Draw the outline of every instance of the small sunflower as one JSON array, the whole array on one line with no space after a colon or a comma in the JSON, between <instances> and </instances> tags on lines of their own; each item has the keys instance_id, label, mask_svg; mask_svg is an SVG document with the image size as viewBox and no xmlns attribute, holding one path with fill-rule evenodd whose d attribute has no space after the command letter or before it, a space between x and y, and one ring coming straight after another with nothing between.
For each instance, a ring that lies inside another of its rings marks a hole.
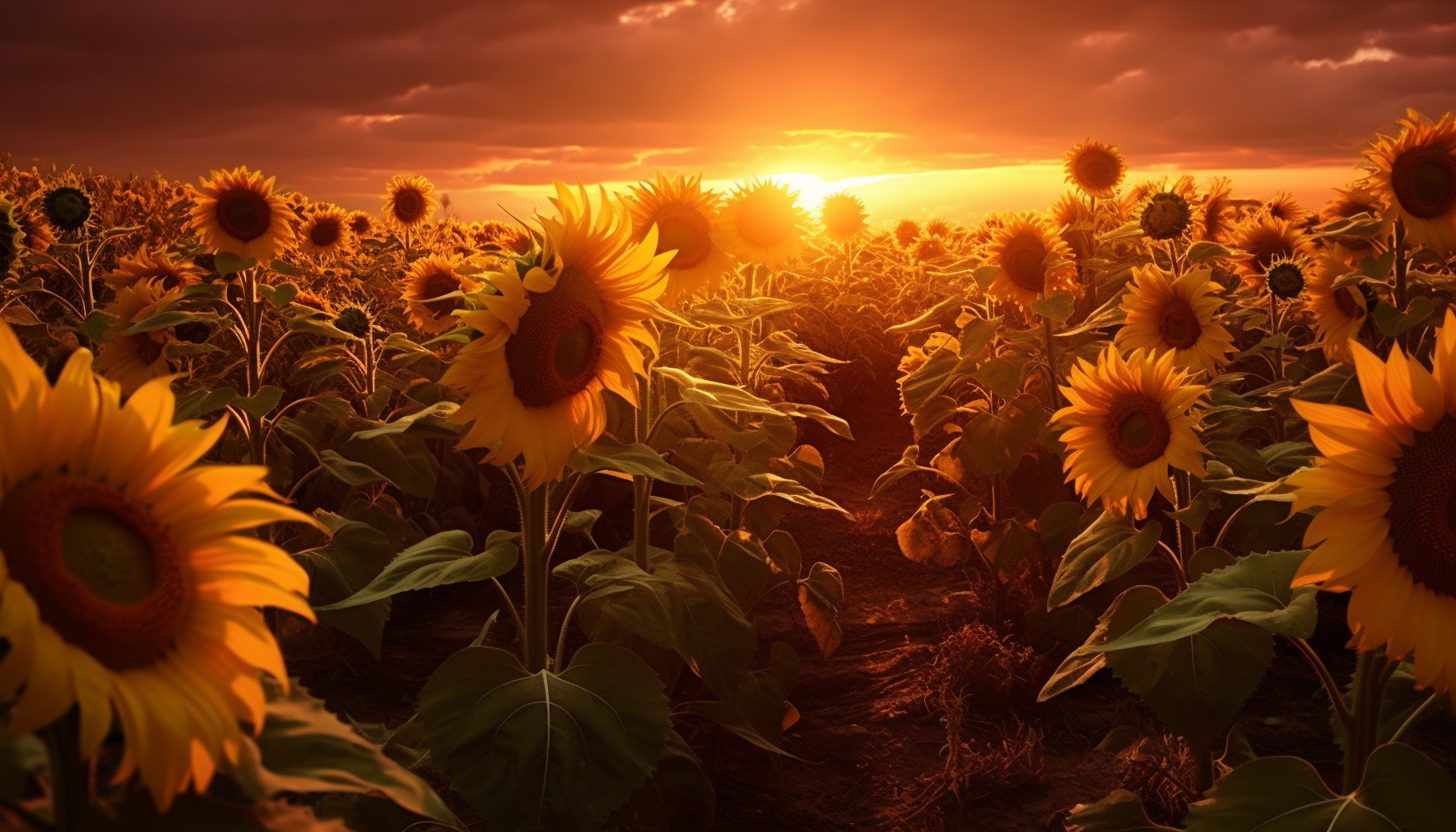
<instances>
[{"instance_id":1,"label":"small sunflower","mask_svg":"<svg viewBox=\"0 0 1456 832\"><path fill-rule=\"evenodd\" d=\"M1174 191L1166 190L1151 194L1142 202L1138 217L1140 227L1145 237L1160 241L1178 239L1188 232L1192 223L1192 209L1187 199Z\"/></svg>"},{"instance_id":2,"label":"small sunflower","mask_svg":"<svg viewBox=\"0 0 1456 832\"><path fill-rule=\"evenodd\" d=\"M1456 312L1449 310L1438 332L1430 370L1395 344L1385 362L1354 340L1348 344L1369 412L1291 398L1296 411L1309 423L1311 440L1321 454L1314 466L1291 474L1296 510L1324 506L1307 528L1303 545L1314 548L1294 578L1295 587L1318 583L1328 591L1351 591L1347 620L1359 650L1383 648L1390 659L1398 661L1414 651L1414 673L1419 686L1447 691L1456 667L1456 541L1452 507L1456 500Z\"/></svg>"},{"instance_id":3,"label":"small sunflower","mask_svg":"<svg viewBox=\"0 0 1456 832\"><path fill-rule=\"evenodd\" d=\"M66 186L52 189L45 193L42 202L44 214L51 225L63 231L74 231L83 228L92 213L91 199L79 188Z\"/></svg>"},{"instance_id":4,"label":"small sunflower","mask_svg":"<svg viewBox=\"0 0 1456 832\"><path fill-rule=\"evenodd\" d=\"M1324 224L1350 219L1363 214L1373 218L1379 218L1386 215L1385 203L1366 183L1354 183L1342 189L1334 189L1335 193L1322 207L1319 213L1319 221ZM1354 252L1370 251L1375 245L1371 237L1347 235L1335 238L1338 244Z\"/></svg>"},{"instance_id":5,"label":"small sunflower","mask_svg":"<svg viewBox=\"0 0 1456 832\"><path fill-rule=\"evenodd\" d=\"M335 257L347 253L353 249L354 241L354 233L348 221L348 215L343 209L333 206L315 206L311 211L307 212L300 232L300 248L304 253L318 257Z\"/></svg>"},{"instance_id":6,"label":"small sunflower","mask_svg":"<svg viewBox=\"0 0 1456 832\"><path fill-rule=\"evenodd\" d=\"M20 254L24 236L14 205L4 198L0 196L0 279L15 274L15 270L20 261Z\"/></svg>"},{"instance_id":7,"label":"small sunflower","mask_svg":"<svg viewBox=\"0 0 1456 832\"><path fill-rule=\"evenodd\" d=\"M922 346L910 346L906 355L902 356L897 368L902 376L911 374L924 365L931 355L943 348L949 349L959 353L960 347L958 339L954 336L948 333L937 331L930 334Z\"/></svg>"},{"instance_id":8,"label":"small sunflower","mask_svg":"<svg viewBox=\"0 0 1456 832\"><path fill-rule=\"evenodd\" d=\"M1203 266L1177 277L1153 264L1134 268L1133 282L1122 303L1127 322L1116 334L1114 344L1122 351L1145 349L1155 354L1174 352L1174 367L1191 372L1203 371L1211 378L1233 350L1233 337L1218 321L1218 311L1223 302L1222 289L1211 277L1211 269Z\"/></svg>"},{"instance_id":9,"label":"small sunflower","mask_svg":"<svg viewBox=\"0 0 1456 832\"><path fill-rule=\"evenodd\" d=\"M1280 299L1289 300L1298 296L1303 292L1306 282L1306 259L1278 256L1270 264L1265 275L1266 287L1271 294Z\"/></svg>"},{"instance_id":10,"label":"small sunflower","mask_svg":"<svg viewBox=\"0 0 1456 832\"><path fill-rule=\"evenodd\" d=\"M201 270L192 263L172 260L166 253L143 248L133 256L122 260L115 269L102 277L103 281L119 292L140 282L155 282L164 290L184 289L202 282Z\"/></svg>"},{"instance_id":11,"label":"small sunflower","mask_svg":"<svg viewBox=\"0 0 1456 832\"><path fill-rule=\"evenodd\" d=\"M422 176L395 175L387 186L383 206L385 219L388 224L401 231L420 227L430 219L437 206L433 184Z\"/></svg>"},{"instance_id":12,"label":"small sunflower","mask_svg":"<svg viewBox=\"0 0 1456 832\"><path fill-rule=\"evenodd\" d=\"M1353 364L1353 358L1348 349L1348 341L1357 335L1368 314L1366 301L1362 293L1353 285L1334 288L1335 281L1351 271L1349 261L1352 253L1338 245L1333 245L1320 253L1314 262L1310 277L1306 285L1310 309L1314 317L1318 341L1328 361Z\"/></svg>"},{"instance_id":13,"label":"small sunflower","mask_svg":"<svg viewBox=\"0 0 1456 832\"><path fill-rule=\"evenodd\" d=\"M94 364L95 371L120 385L123 394L130 395L146 382L169 374L173 370L165 354L165 347L176 340L167 328L132 334L120 334L129 326L154 314L176 299L177 293L165 290L159 280L141 280L118 290L116 298L101 310L117 319L98 349Z\"/></svg>"},{"instance_id":14,"label":"small sunflower","mask_svg":"<svg viewBox=\"0 0 1456 832\"><path fill-rule=\"evenodd\" d=\"M867 225L867 216L864 204L858 197L844 191L826 197L820 207L820 222L826 233L832 239L842 242L853 240L865 232Z\"/></svg>"},{"instance_id":15,"label":"small sunflower","mask_svg":"<svg viewBox=\"0 0 1456 832\"><path fill-rule=\"evenodd\" d=\"M1033 211L1014 216L997 230L990 246L989 264L997 266L998 270L989 287L989 292L1005 302L1014 304L1027 314L1031 311L1031 304L1039 298L1063 291L1075 291L1077 271L1067 244L1058 236L1044 217Z\"/></svg>"},{"instance_id":16,"label":"small sunflower","mask_svg":"<svg viewBox=\"0 0 1456 832\"><path fill-rule=\"evenodd\" d=\"M255 258L261 263L269 262L276 254L294 242L293 213L284 200L273 192L274 177L265 178L261 172L252 172L245 166L229 172L215 171L211 179L203 180L196 204L190 214L192 224L202 242L213 252L229 252L241 258Z\"/></svg>"},{"instance_id":17,"label":"small sunflower","mask_svg":"<svg viewBox=\"0 0 1456 832\"><path fill-rule=\"evenodd\" d=\"M699 175L670 177L659 172L654 180L633 185L625 204L631 215L633 239L642 241L653 226L657 228L657 252L676 251L668 267L667 298L675 299L697 294L715 292L721 284L724 274L732 267L731 259L723 247L725 233L719 214L720 198L713 190L701 188Z\"/></svg>"},{"instance_id":18,"label":"small sunflower","mask_svg":"<svg viewBox=\"0 0 1456 832\"><path fill-rule=\"evenodd\" d=\"M337 329L362 340L368 336L374 325L374 319L368 310L362 307L351 305L341 309L334 319L333 324Z\"/></svg>"},{"instance_id":19,"label":"small sunflower","mask_svg":"<svg viewBox=\"0 0 1456 832\"><path fill-rule=\"evenodd\" d=\"M28 251L39 254L47 252L52 245L56 243L56 238L45 221L33 211L17 211L16 218L17 224L21 232L21 247Z\"/></svg>"},{"instance_id":20,"label":"small sunflower","mask_svg":"<svg viewBox=\"0 0 1456 832\"><path fill-rule=\"evenodd\" d=\"M946 220L939 217L935 217L926 222L924 228L924 235L935 236L945 238L949 238L952 233L952 228L950 223Z\"/></svg>"},{"instance_id":21,"label":"small sunflower","mask_svg":"<svg viewBox=\"0 0 1456 832\"><path fill-rule=\"evenodd\" d=\"M1187 374L1175 368L1173 351L1156 356L1146 350L1136 350L1124 359L1114 346L1109 346L1094 366L1081 359L1071 373L1069 385L1060 387L1070 404L1055 413L1052 422L1064 428L1060 439L1068 448L1064 467L1079 496L1087 501L1100 500L1105 509L1144 519L1154 491L1159 491L1172 502L1175 498L1168 466L1202 476L1205 449L1195 433L1198 416L1195 405L1208 391L1207 386L1189 383Z\"/></svg>"},{"instance_id":22,"label":"small sunflower","mask_svg":"<svg viewBox=\"0 0 1456 832\"><path fill-rule=\"evenodd\" d=\"M1401 130L1398 138L1381 137L1365 154L1371 187L1388 203L1387 218L1403 220L1410 243L1425 245L1443 254L1456 251L1456 114L1447 113L1435 124L1414 110L1409 110L1405 119L1400 120Z\"/></svg>"},{"instance_id":23,"label":"small sunflower","mask_svg":"<svg viewBox=\"0 0 1456 832\"><path fill-rule=\"evenodd\" d=\"M906 218L899 221L895 227L893 234L897 245L902 249L909 249L919 238L921 234L921 225L913 219Z\"/></svg>"},{"instance_id":24,"label":"small sunflower","mask_svg":"<svg viewBox=\"0 0 1456 832\"><path fill-rule=\"evenodd\" d=\"M1059 228L1059 235L1079 262L1089 258L1095 253L1095 217L1089 204L1073 192L1067 191L1051 209L1052 219Z\"/></svg>"},{"instance_id":25,"label":"small sunflower","mask_svg":"<svg viewBox=\"0 0 1456 832\"><path fill-rule=\"evenodd\" d=\"M359 238L365 238L371 236L374 231L374 224L373 220L366 212L360 211L352 211L348 217L348 225L350 230Z\"/></svg>"},{"instance_id":26,"label":"small sunflower","mask_svg":"<svg viewBox=\"0 0 1456 832\"><path fill-rule=\"evenodd\" d=\"M740 184L727 199L722 209L726 248L742 260L760 264L772 269L799 253L804 243L804 228L808 217L796 204L797 192L791 192L786 185L770 180L754 180L746 184Z\"/></svg>"},{"instance_id":27,"label":"small sunflower","mask_svg":"<svg viewBox=\"0 0 1456 832\"><path fill-rule=\"evenodd\" d=\"M13 735L33 732L79 708L79 755L91 757L119 721L125 749L113 781L121 782L138 773L161 811L189 787L203 793L221 763L236 762L242 741L239 721L261 728L266 713L261 671L286 685L288 677L277 645L256 605L274 606L314 619L307 601L307 575L285 552L248 532L275 521L314 523L311 518L266 498L274 495L260 466L195 465L225 433L225 420L206 428L196 420L173 425L175 399L164 380L144 384L121 406L118 386L92 374L89 350L72 352L53 387L7 327L0 322L0 430L7 439L0 465L0 635L10 646L0 663L0 696L13 700L6 727Z\"/></svg>"},{"instance_id":28,"label":"small sunflower","mask_svg":"<svg viewBox=\"0 0 1456 832\"><path fill-rule=\"evenodd\" d=\"M1307 256L1311 249L1311 244L1307 235L1292 222L1272 216L1266 211L1261 211L1237 225L1232 232L1232 244L1244 253L1235 262L1236 271L1256 290L1262 291L1265 287L1266 273L1273 262L1280 258L1298 258Z\"/></svg>"},{"instance_id":29,"label":"small sunflower","mask_svg":"<svg viewBox=\"0 0 1456 832\"><path fill-rule=\"evenodd\" d=\"M1066 156L1066 181L1072 183L1088 196L1096 198L1112 198L1127 173L1126 161L1116 146L1089 139L1071 147Z\"/></svg>"},{"instance_id":30,"label":"small sunflower","mask_svg":"<svg viewBox=\"0 0 1456 832\"><path fill-rule=\"evenodd\" d=\"M1303 208L1295 198L1292 193L1286 190L1277 192L1264 206L1271 216L1289 221L1297 226L1303 226L1310 213Z\"/></svg>"},{"instance_id":31,"label":"small sunflower","mask_svg":"<svg viewBox=\"0 0 1456 832\"><path fill-rule=\"evenodd\" d=\"M435 255L431 255L413 262L404 278L405 288L403 298L408 303L408 319L420 332L433 335L451 328L458 322L452 313L465 305L461 297L442 297L456 292L467 293L479 288L480 284L468 277L460 274L458 270L463 264L461 260Z\"/></svg>"},{"instance_id":32,"label":"small sunflower","mask_svg":"<svg viewBox=\"0 0 1456 832\"><path fill-rule=\"evenodd\" d=\"M486 277L499 294L482 296L486 309L461 313L460 318L483 335L462 348L441 381L467 396L451 420L471 425L459 447L489 449L487 461L504 467L523 457L526 479L533 488L560 477L571 451L598 438L607 426L602 390L609 389L635 406L639 398L635 376L644 373L644 357L638 342L656 351L656 337L644 323L652 316L652 304L666 288L666 268L673 255L656 254L656 232L651 230L641 242L632 240L630 214L603 191L595 209L583 187L577 194L559 181L552 201L560 217L539 219L544 235L541 265L520 274L520 261L508 261L507 271Z\"/></svg>"},{"instance_id":33,"label":"small sunflower","mask_svg":"<svg viewBox=\"0 0 1456 832\"><path fill-rule=\"evenodd\" d=\"M1232 181L1226 177L1217 177L1212 180L1196 214L1197 238L1203 240L1222 242L1227 239L1234 219L1236 207L1232 199Z\"/></svg>"}]
</instances>

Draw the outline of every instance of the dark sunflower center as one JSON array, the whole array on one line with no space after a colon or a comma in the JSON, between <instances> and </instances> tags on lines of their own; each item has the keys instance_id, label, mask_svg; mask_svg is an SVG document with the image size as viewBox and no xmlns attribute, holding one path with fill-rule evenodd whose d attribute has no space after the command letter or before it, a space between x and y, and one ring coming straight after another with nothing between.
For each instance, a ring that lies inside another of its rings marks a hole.
<instances>
[{"instance_id":1,"label":"dark sunflower center","mask_svg":"<svg viewBox=\"0 0 1456 832\"><path fill-rule=\"evenodd\" d=\"M1160 404L1142 392L1123 392L1111 401L1105 426L1106 437L1114 457L1130 468L1140 468L1162 457L1170 441L1170 427Z\"/></svg>"},{"instance_id":2,"label":"dark sunflower center","mask_svg":"<svg viewBox=\"0 0 1456 832\"><path fill-rule=\"evenodd\" d=\"M216 218L223 232L238 240L246 243L263 236L271 224L271 211L267 199L262 195L248 188L237 188L227 191L218 197L215 213Z\"/></svg>"},{"instance_id":3,"label":"dark sunflower center","mask_svg":"<svg viewBox=\"0 0 1456 832\"><path fill-rule=\"evenodd\" d=\"M1456 599L1456 419L1446 415L1431 431L1416 434L1414 444L1405 448L1396 463L1394 482L1386 488L1392 504L1387 516L1395 555L1416 581L1430 590Z\"/></svg>"},{"instance_id":4,"label":"dark sunflower center","mask_svg":"<svg viewBox=\"0 0 1456 832\"><path fill-rule=\"evenodd\" d=\"M1456 202L1456 155L1440 147L1419 147L1401 154L1394 162L1392 168L1392 188L1396 197L1406 212L1420 219L1431 219L1445 214Z\"/></svg>"},{"instance_id":5,"label":"dark sunflower center","mask_svg":"<svg viewBox=\"0 0 1456 832\"><path fill-rule=\"evenodd\" d=\"M1201 335L1202 327L1191 305L1185 300L1179 298L1171 301L1163 307L1158 324L1158 330L1164 342L1175 349L1186 349L1192 347Z\"/></svg>"},{"instance_id":6,"label":"dark sunflower center","mask_svg":"<svg viewBox=\"0 0 1456 832\"><path fill-rule=\"evenodd\" d=\"M504 349L516 397L528 407L548 407L574 395L587 387L600 369L604 333L601 297L590 276L578 267L569 267L563 271L554 288L547 292L530 294L530 306L519 322L517 332L508 340Z\"/></svg>"},{"instance_id":7,"label":"dark sunflower center","mask_svg":"<svg viewBox=\"0 0 1456 832\"><path fill-rule=\"evenodd\" d=\"M1356 290L1349 286L1345 286L1334 290L1333 294L1336 307L1348 318L1354 320L1363 319L1366 313L1363 307L1356 301Z\"/></svg>"},{"instance_id":8,"label":"dark sunflower center","mask_svg":"<svg viewBox=\"0 0 1456 832\"><path fill-rule=\"evenodd\" d=\"M1284 299L1294 298L1302 291L1305 282L1302 270L1296 264L1285 262L1274 266L1267 273L1267 284L1270 292L1277 297Z\"/></svg>"},{"instance_id":9,"label":"dark sunflower center","mask_svg":"<svg viewBox=\"0 0 1456 832\"><path fill-rule=\"evenodd\" d=\"M1045 276L1044 265L1047 253L1045 245L1037 235L1029 232L1024 232L1015 236L1004 246L1000 258L1000 265L1012 282L1026 291L1038 294L1043 292L1045 284Z\"/></svg>"},{"instance_id":10,"label":"dark sunflower center","mask_svg":"<svg viewBox=\"0 0 1456 832\"><path fill-rule=\"evenodd\" d=\"M133 339L133 343L142 362L149 367L162 358L164 346L162 341L154 340L150 333L139 333L132 336L126 336Z\"/></svg>"},{"instance_id":11,"label":"dark sunflower center","mask_svg":"<svg viewBox=\"0 0 1456 832\"><path fill-rule=\"evenodd\" d=\"M351 230L360 235L366 235L370 230L370 221L368 217L361 215L351 220L350 224Z\"/></svg>"},{"instance_id":12,"label":"dark sunflower center","mask_svg":"<svg viewBox=\"0 0 1456 832\"><path fill-rule=\"evenodd\" d=\"M1093 148L1084 151L1078 156L1074 166L1076 181L1086 190L1105 190L1114 187L1117 183L1121 168L1116 158L1103 150Z\"/></svg>"},{"instance_id":13,"label":"dark sunflower center","mask_svg":"<svg viewBox=\"0 0 1456 832\"><path fill-rule=\"evenodd\" d=\"M185 562L165 529L145 507L101 483L70 475L57 475L28 482L11 491L0 505L0 544L11 572L36 601L41 618L67 642L77 646L111 669L122 670L152 663L170 646L190 607L191 589Z\"/></svg>"},{"instance_id":14,"label":"dark sunflower center","mask_svg":"<svg viewBox=\"0 0 1456 832\"><path fill-rule=\"evenodd\" d=\"M434 271L426 277L419 291L420 297L428 299L435 298L458 291L461 287L459 279L445 271ZM439 319L449 314L462 305L462 299L457 297L429 300L423 304L434 318Z\"/></svg>"},{"instance_id":15,"label":"dark sunflower center","mask_svg":"<svg viewBox=\"0 0 1456 832\"><path fill-rule=\"evenodd\" d=\"M735 224L742 237L752 246L763 249L773 248L791 239L797 230L797 222L793 202L786 196L772 191L746 198L736 216Z\"/></svg>"},{"instance_id":16,"label":"dark sunflower center","mask_svg":"<svg viewBox=\"0 0 1456 832\"><path fill-rule=\"evenodd\" d=\"M49 192L43 202L45 212L51 223L63 229L74 230L81 228L89 217L91 212L91 202L85 193L76 188L64 187Z\"/></svg>"},{"instance_id":17,"label":"dark sunflower center","mask_svg":"<svg viewBox=\"0 0 1456 832\"><path fill-rule=\"evenodd\" d=\"M371 328L371 321L369 316L364 310L357 307L347 307L339 313L334 322L335 327L358 338L366 338Z\"/></svg>"},{"instance_id":18,"label":"dark sunflower center","mask_svg":"<svg viewBox=\"0 0 1456 832\"><path fill-rule=\"evenodd\" d=\"M1191 211L1187 202L1175 193L1163 192L1152 196L1144 209L1140 221L1141 229L1146 236L1158 240L1166 240L1178 237L1188 228L1191 218Z\"/></svg>"},{"instance_id":19,"label":"dark sunflower center","mask_svg":"<svg viewBox=\"0 0 1456 832\"><path fill-rule=\"evenodd\" d=\"M426 204L423 196L419 191L412 188L406 188L395 194L393 208L396 219L403 223L412 223L418 221L423 216Z\"/></svg>"},{"instance_id":20,"label":"dark sunflower center","mask_svg":"<svg viewBox=\"0 0 1456 832\"><path fill-rule=\"evenodd\" d=\"M657 253L673 250L677 253L668 266L672 269L690 269L705 260L711 252L710 222L701 212L684 207L668 206L656 214L654 218L658 231Z\"/></svg>"},{"instance_id":21,"label":"dark sunflower center","mask_svg":"<svg viewBox=\"0 0 1456 832\"><path fill-rule=\"evenodd\" d=\"M309 234L311 243L320 248L328 248L339 242L342 232L340 223L337 219L327 218L317 220L313 225Z\"/></svg>"}]
</instances>

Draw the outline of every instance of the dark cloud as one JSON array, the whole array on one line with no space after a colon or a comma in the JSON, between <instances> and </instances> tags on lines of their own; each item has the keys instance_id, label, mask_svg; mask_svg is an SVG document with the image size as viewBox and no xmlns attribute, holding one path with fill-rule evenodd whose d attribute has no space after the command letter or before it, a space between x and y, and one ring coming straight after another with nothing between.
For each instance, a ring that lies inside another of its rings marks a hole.
<instances>
[{"instance_id":1,"label":"dark cloud","mask_svg":"<svg viewBox=\"0 0 1456 832\"><path fill-rule=\"evenodd\" d=\"M622 182L663 166L728 178L786 170L811 170L831 178L1056 160L1071 143L1091 135L1117 143L1136 165L1175 164L1191 168L1353 165L1368 139L1412 106L1434 115L1456 106L1456 5L1444 0L1387 4L1316 0L1211 4L1120 3L986 4L868 0L704 0L655 3L433 0L427 3L267 0L241 5L152 0L117 3L80 0L11 9L0 42L6 88L0 147L21 158L194 177L214 168L248 163L314 195L369 207L391 172L420 172L452 191L540 184L556 178Z\"/></svg>"}]
</instances>

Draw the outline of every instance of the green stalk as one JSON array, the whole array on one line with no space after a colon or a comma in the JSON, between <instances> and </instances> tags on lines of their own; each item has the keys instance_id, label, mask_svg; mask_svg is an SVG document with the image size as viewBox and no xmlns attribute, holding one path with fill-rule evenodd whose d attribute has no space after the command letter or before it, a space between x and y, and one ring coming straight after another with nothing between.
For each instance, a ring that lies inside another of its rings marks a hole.
<instances>
[{"instance_id":1,"label":"green stalk","mask_svg":"<svg viewBox=\"0 0 1456 832\"><path fill-rule=\"evenodd\" d=\"M257 293L257 273L250 268L241 274L242 302L242 312L245 319L246 373L245 396L250 398L258 393L261 387L262 356L261 347L261 311ZM253 465L266 465L266 437L261 417L247 413L251 446L250 460Z\"/></svg>"},{"instance_id":2,"label":"green stalk","mask_svg":"<svg viewBox=\"0 0 1456 832\"><path fill-rule=\"evenodd\" d=\"M1056 370L1056 360L1053 336L1053 322L1051 318L1043 315L1047 371L1053 409L1058 410L1063 406Z\"/></svg>"},{"instance_id":3,"label":"green stalk","mask_svg":"<svg viewBox=\"0 0 1456 832\"><path fill-rule=\"evenodd\" d=\"M1189 526L1184 520L1178 519L1178 553L1185 580L1192 580L1187 571L1194 550L1196 529ZM1174 479L1177 508L1180 512L1190 507L1192 499L1191 475L1186 471L1175 469Z\"/></svg>"},{"instance_id":4,"label":"green stalk","mask_svg":"<svg viewBox=\"0 0 1456 832\"><path fill-rule=\"evenodd\" d=\"M1405 256L1405 247L1406 231L1403 221L1397 216L1392 234L1392 247L1394 254L1395 294L1398 311L1404 314L1408 306L1409 296L1407 277L1408 266ZM1398 335L1398 341L1404 350L1408 347L1408 336L1410 329Z\"/></svg>"},{"instance_id":5,"label":"green stalk","mask_svg":"<svg viewBox=\"0 0 1456 832\"><path fill-rule=\"evenodd\" d=\"M524 607L521 613L524 625L522 662L527 671L534 674L546 669L548 656L547 597L547 580L549 576L548 552L546 547L547 497L546 487L528 488L513 465L507 465L504 469L514 489L521 520L521 543L524 586Z\"/></svg>"},{"instance_id":6,"label":"green stalk","mask_svg":"<svg viewBox=\"0 0 1456 832\"><path fill-rule=\"evenodd\" d=\"M648 553L650 526L650 511L653 480L649 475L638 474L633 476L634 496L634 559L638 567L644 571L650 571ZM638 379L639 402L635 415L636 442L647 443L649 436L651 389L651 361L646 364L647 375Z\"/></svg>"},{"instance_id":7,"label":"green stalk","mask_svg":"<svg viewBox=\"0 0 1456 832\"><path fill-rule=\"evenodd\" d=\"M85 766L79 756L77 713L73 711L38 732L46 747L50 763L52 805L56 832L70 832L81 828L80 821L85 812L87 794Z\"/></svg>"},{"instance_id":8,"label":"green stalk","mask_svg":"<svg viewBox=\"0 0 1456 832\"><path fill-rule=\"evenodd\" d=\"M1355 728L1348 736L1345 751L1343 770L1343 788L1346 793L1353 792L1363 778L1366 763L1375 746L1384 689L1395 664L1388 661L1379 648L1360 652L1352 686L1355 698L1350 708L1354 716Z\"/></svg>"}]
</instances>

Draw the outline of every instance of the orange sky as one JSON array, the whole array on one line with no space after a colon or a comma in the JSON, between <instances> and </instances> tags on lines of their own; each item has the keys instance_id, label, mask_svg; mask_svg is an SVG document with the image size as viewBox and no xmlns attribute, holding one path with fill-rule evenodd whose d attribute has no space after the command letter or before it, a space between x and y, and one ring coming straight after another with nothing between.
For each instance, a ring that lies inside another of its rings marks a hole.
<instances>
[{"instance_id":1,"label":"orange sky","mask_svg":"<svg viewBox=\"0 0 1456 832\"><path fill-rule=\"evenodd\" d=\"M1133 166L1132 181L1188 171L1204 181L1216 171L1233 175L1239 196L1263 197L1285 188L1312 207L1353 177L1363 147L1411 106L1432 115L1456 108L1456 5L1445 0L1375 4L1350 0L1234 1L1217 5L1065 0L1034 4L972 4L954 0L683 0L645 4L610 0L441 0L409 4L388 0L257 0L242 7L182 0L74 0L66 4L26 3L8 11L0 42L8 84L0 147L21 161L87 165L113 173L156 171L192 181L214 169L244 164L278 177L278 185L353 208L378 210L383 186L395 172L429 176L466 220L531 213L551 180L626 184L659 170L702 174L710 184L792 172L811 209L825 191L847 185L864 199L875 222L910 216L969 220L986 211L1046 207L1063 189L1060 160L1067 147L1089 136L1117 144Z\"/></svg>"}]
</instances>

